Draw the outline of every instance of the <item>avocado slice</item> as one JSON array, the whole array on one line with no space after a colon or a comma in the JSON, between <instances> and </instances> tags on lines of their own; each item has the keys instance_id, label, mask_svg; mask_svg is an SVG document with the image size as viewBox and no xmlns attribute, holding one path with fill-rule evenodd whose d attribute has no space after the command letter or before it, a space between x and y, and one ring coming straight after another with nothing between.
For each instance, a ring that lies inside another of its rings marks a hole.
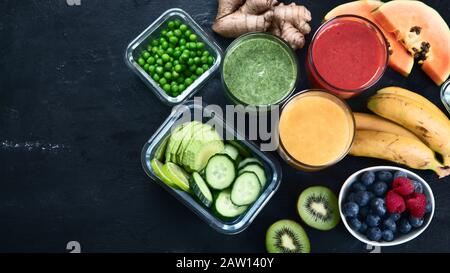
<instances>
[{"instance_id":1,"label":"avocado slice","mask_svg":"<svg viewBox=\"0 0 450 273\"><path fill-rule=\"evenodd\" d=\"M165 153L165 162L168 162L172 160L170 152L173 147L175 144L174 138L173 137L181 131L187 124L188 123L185 123L178 126L178 127L174 129L169 138L168 142L166 146Z\"/></svg>"},{"instance_id":2,"label":"avocado slice","mask_svg":"<svg viewBox=\"0 0 450 273\"><path fill-rule=\"evenodd\" d=\"M173 156L179 165L182 163L180 153L181 155L181 152L188 144L196 133L197 132L201 129L203 125L202 123L197 121L193 121L193 125L189 128L188 129L179 145L178 145L177 149L172 151L173 152Z\"/></svg>"}]
</instances>

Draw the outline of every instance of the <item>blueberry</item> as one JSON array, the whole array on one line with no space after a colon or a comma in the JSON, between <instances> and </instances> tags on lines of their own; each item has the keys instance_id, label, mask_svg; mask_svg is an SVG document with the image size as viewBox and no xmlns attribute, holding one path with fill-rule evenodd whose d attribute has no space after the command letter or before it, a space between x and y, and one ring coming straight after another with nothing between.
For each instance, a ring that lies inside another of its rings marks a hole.
<instances>
[{"instance_id":1,"label":"blueberry","mask_svg":"<svg viewBox=\"0 0 450 273\"><path fill-rule=\"evenodd\" d=\"M413 180L412 181L414 185L414 191L417 193L423 193L423 186L420 182Z\"/></svg>"},{"instance_id":2,"label":"blueberry","mask_svg":"<svg viewBox=\"0 0 450 273\"><path fill-rule=\"evenodd\" d=\"M407 174L405 172L401 171L396 171L394 174L393 180L394 178L394 180L399 177L407 177Z\"/></svg>"},{"instance_id":3,"label":"blueberry","mask_svg":"<svg viewBox=\"0 0 450 273\"><path fill-rule=\"evenodd\" d=\"M426 213L430 213L432 210L432 206L430 202L429 201L426 205L425 210L426 208Z\"/></svg>"},{"instance_id":4,"label":"blueberry","mask_svg":"<svg viewBox=\"0 0 450 273\"><path fill-rule=\"evenodd\" d=\"M355 196L356 194L352 192L347 196L346 201L349 202L355 202Z\"/></svg>"},{"instance_id":5,"label":"blueberry","mask_svg":"<svg viewBox=\"0 0 450 273\"><path fill-rule=\"evenodd\" d=\"M368 228L367 224L363 222L363 224L362 222L359 230L361 233L365 233L366 232Z\"/></svg>"},{"instance_id":6,"label":"blueberry","mask_svg":"<svg viewBox=\"0 0 450 273\"><path fill-rule=\"evenodd\" d=\"M372 185L375 180L375 173L371 171L366 171L368 172L363 173L361 177L361 182L366 186Z\"/></svg>"},{"instance_id":7,"label":"blueberry","mask_svg":"<svg viewBox=\"0 0 450 273\"><path fill-rule=\"evenodd\" d=\"M370 197L367 191L360 191L355 194L354 201L360 206L366 206L369 202L370 201Z\"/></svg>"},{"instance_id":8,"label":"blueberry","mask_svg":"<svg viewBox=\"0 0 450 273\"><path fill-rule=\"evenodd\" d=\"M387 191L388 187L388 186L385 182L379 181L378 181L372 186L372 190L375 195L379 197L384 196Z\"/></svg>"},{"instance_id":9,"label":"blueberry","mask_svg":"<svg viewBox=\"0 0 450 273\"><path fill-rule=\"evenodd\" d=\"M366 186L365 186L362 184L358 182L356 182L352 184L352 189L356 192L361 191L365 191L367 190Z\"/></svg>"},{"instance_id":10,"label":"blueberry","mask_svg":"<svg viewBox=\"0 0 450 273\"><path fill-rule=\"evenodd\" d=\"M395 221L391 218L388 218L383 221L383 228L384 228L393 232L396 232L397 229Z\"/></svg>"},{"instance_id":11,"label":"blueberry","mask_svg":"<svg viewBox=\"0 0 450 273\"><path fill-rule=\"evenodd\" d=\"M381 171L377 172L377 178L382 181L391 181L393 177L392 173L389 171Z\"/></svg>"},{"instance_id":12,"label":"blueberry","mask_svg":"<svg viewBox=\"0 0 450 273\"><path fill-rule=\"evenodd\" d=\"M370 199L371 200L376 197L374 193L370 191L368 191L368 192Z\"/></svg>"},{"instance_id":13,"label":"blueberry","mask_svg":"<svg viewBox=\"0 0 450 273\"><path fill-rule=\"evenodd\" d=\"M359 206L354 202L349 202L345 204L344 203L343 209L342 207L344 216L352 218L357 216L359 211Z\"/></svg>"},{"instance_id":14,"label":"blueberry","mask_svg":"<svg viewBox=\"0 0 450 273\"><path fill-rule=\"evenodd\" d=\"M349 224L354 230L359 231L361 227L361 223L357 218L353 218L349 220Z\"/></svg>"},{"instance_id":15,"label":"blueberry","mask_svg":"<svg viewBox=\"0 0 450 273\"><path fill-rule=\"evenodd\" d=\"M412 229L412 228L407 218L402 218L399 223L398 229L401 233L406 234Z\"/></svg>"},{"instance_id":16,"label":"blueberry","mask_svg":"<svg viewBox=\"0 0 450 273\"><path fill-rule=\"evenodd\" d=\"M418 218L410 216L409 221L410 225L415 228L418 228L422 226L424 222L424 219L422 218Z\"/></svg>"},{"instance_id":17,"label":"blueberry","mask_svg":"<svg viewBox=\"0 0 450 273\"><path fill-rule=\"evenodd\" d=\"M381 218L377 215L369 214L366 218L365 220L366 224L370 227L375 227L379 225L380 223Z\"/></svg>"},{"instance_id":18,"label":"blueberry","mask_svg":"<svg viewBox=\"0 0 450 273\"><path fill-rule=\"evenodd\" d=\"M394 239L394 233L390 230L385 230L382 232L382 236L383 240L390 242L391 241Z\"/></svg>"},{"instance_id":19,"label":"blueberry","mask_svg":"<svg viewBox=\"0 0 450 273\"><path fill-rule=\"evenodd\" d=\"M373 228L369 228L367 232L367 237L372 241L378 241L382 238L382 234L381 230L377 227L371 227Z\"/></svg>"},{"instance_id":20,"label":"blueberry","mask_svg":"<svg viewBox=\"0 0 450 273\"><path fill-rule=\"evenodd\" d=\"M378 197L371 200L371 208L377 215L381 216L385 215L386 211L386 208L384 199Z\"/></svg>"},{"instance_id":21,"label":"blueberry","mask_svg":"<svg viewBox=\"0 0 450 273\"><path fill-rule=\"evenodd\" d=\"M391 214L390 213L389 218L396 222L401 218L401 214L399 213L393 213L395 214Z\"/></svg>"},{"instance_id":22,"label":"blueberry","mask_svg":"<svg viewBox=\"0 0 450 273\"><path fill-rule=\"evenodd\" d=\"M369 213L369 208L367 207L361 207L359 211L359 214L362 219L365 219Z\"/></svg>"}]
</instances>

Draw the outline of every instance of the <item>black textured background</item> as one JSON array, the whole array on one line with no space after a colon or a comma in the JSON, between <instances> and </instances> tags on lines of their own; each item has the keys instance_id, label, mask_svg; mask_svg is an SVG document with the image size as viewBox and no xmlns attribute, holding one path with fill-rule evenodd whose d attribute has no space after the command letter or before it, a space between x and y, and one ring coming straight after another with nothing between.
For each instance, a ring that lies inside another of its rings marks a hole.
<instances>
[{"instance_id":1,"label":"black textured background","mask_svg":"<svg viewBox=\"0 0 450 273\"><path fill-rule=\"evenodd\" d=\"M263 252L265 232L271 223L281 218L289 218L299 221L295 204L299 193L309 185L324 184L338 192L341 184L350 174L364 167L388 163L380 160L348 157L337 165L317 173L306 173L294 170L283 163L283 180L278 192L246 231L234 236L223 235L216 232L147 177L142 170L139 157L141 148L170 112L124 64L123 55L126 45L164 11L172 6L187 10L208 33L217 8L217 2L213 0L171 1L136 0L132 1L81 0L81 6L69 6L64 0L21 1L13 0L0 0L0 251L66 252L67 241L79 241L83 252L116 252L120 251L141 252L163 251L228 252ZM439 181L431 171L417 172L431 184L436 198L436 214L430 226L420 237L409 243L397 247L383 248L381 252L450 252L450 178ZM313 252L367 252L366 246L355 239L340 225L328 233L307 228ZM419 91L443 109L439 96L439 89L416 67L408 79L391 71L387 72L379 86L397 85ZM314 32L327 10L344 1L309 0L300 2L307 6L313 14L312 28ZM217 75L200 92L206 102L224 106L227 102ZM445 0L426 1L439 11L449 23L450 3ZM373 91L349 101L354 110L365 111L365 101ZM299 90L308 88L302 65ZM226 48L230 41L214 36L222 47ZM304 63L304 50L299 52L300 64Z\"/></svg>"}]
</instances>

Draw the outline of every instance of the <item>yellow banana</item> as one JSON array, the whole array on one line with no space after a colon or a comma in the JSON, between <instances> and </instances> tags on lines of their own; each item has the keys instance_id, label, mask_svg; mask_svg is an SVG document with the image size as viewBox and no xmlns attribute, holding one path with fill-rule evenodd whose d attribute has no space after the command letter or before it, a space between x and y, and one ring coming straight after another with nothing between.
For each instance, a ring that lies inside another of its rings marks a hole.
<instances>
[{"instance_id":1,"label":"yellow banana","mask_svg":"<svg viewBox=\"0 0 450 273\"><path fill-rule=\"evenodd\" d=\"M353 112L355 120L356 129L361 130L370 130L383 132L387 132L404 136L412 138L421 141L413 133L397 124L390 121L381 117L372 114Z\"/></svg>"},{"instance_id":2,"label":"yellow banana","mask_svg":"<svg viewBox=\"0 0 450 273\"><path fill-rule=\"evenodd\" d=\"M381 116L397 123L410 130L426 144L432 149L442 155L444 160L444 165L450 165L450 121L448 118L444 119L438 116L435 111L430 110L429 107L426 107L421 103L407 97L395 94L378 94L371 97L368 102L368 108L372 111Z\"/></svg>"},{"instance_id":3,"label":"yellow banana","mask_svg":"<svg viewBox=\"0 0 450 273\"><path fill-rule=\"evenodd\" d=\"M421 104L425 107L429 109L429 111L433 112L436 116L445 120L448 120L447 116L434 104L424 97L415 92L400 87L392 86L391 87L387 87L379 90L378 89L377 94L391 94L403 96L407 97Z\"/></svg>"},{"instance_id":4,"label":"yellow banana","mask_svg":"<svg viewBox=\"0 0 450 273\"><path fill-rule=\"evenodd\" d=\"M390 133L367 130L357 130L355 136L354 142L350 152L351 155L377 158L391 161L408 166L415 169L428 170L432 170L438 174L440 178L450 175L450 166L444 166L436 160L434 152L422 142L415 139Z\"/></svg>"}]
</instances>

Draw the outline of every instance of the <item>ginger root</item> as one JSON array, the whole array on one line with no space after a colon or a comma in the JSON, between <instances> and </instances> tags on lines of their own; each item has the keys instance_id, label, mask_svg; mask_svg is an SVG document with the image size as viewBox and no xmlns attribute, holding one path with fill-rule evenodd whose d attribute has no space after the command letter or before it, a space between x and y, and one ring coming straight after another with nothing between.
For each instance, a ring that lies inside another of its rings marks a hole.
<instances>
[{"instance_id":1,"label":"ginger root","mask_svg":"<svg viewBox=\"0 0 450 273\"><path fill-rule=\"evenodd\" d=\"M234 38L248 32L258 31L259 32L269 32L285 40L294 50L303 47L305 43L305 35L309 33L311 29L308 23L311 21L311 13L303 6L292 3L288 5L280 4L275 0L219 0L218 13L212 28L217 33L225 37Z\"/></svg>"}]
</instances>

